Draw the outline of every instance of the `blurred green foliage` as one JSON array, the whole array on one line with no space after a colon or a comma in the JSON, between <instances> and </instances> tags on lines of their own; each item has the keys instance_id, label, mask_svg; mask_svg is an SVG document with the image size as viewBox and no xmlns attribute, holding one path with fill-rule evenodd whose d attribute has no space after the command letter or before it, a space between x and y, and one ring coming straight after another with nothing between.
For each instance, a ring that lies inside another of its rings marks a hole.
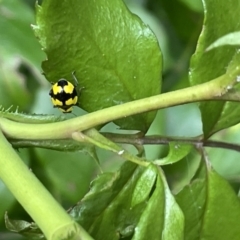
<instances>
[{"instance_id":1,"label":"blurred green foliage","mask_svg":"<svg viewBox=\"0 0 240 240\"><path fill-rule=\"evenodd\" d=\"M0 103L5 109L12 106L12 110L18 109L22 111L31 113L52 114L60 115L61 113L52 107L48 93L50 85L41 73L41 63L45 60L46 56L32 30L30 25L35 23L35 1L29 0L1 0L0 5ZM190 59L196 48L198 38L202 28L203 20L203 9L201 1L178 0L174 1L164 0L124 0L132 12L137 14L144 22L150 26L157 38L162 51L164 64L162 88L164 92L183 88L189 86L188 77ZM19 149L19 153L28 165L59 202L67 209L75 204L85 195L89 188L89 184L100 171L98 166L89 155L80 152L68 153L32 148L34 149ZM204 184L206 180L202 178L179 193L182 188L190 183L200 165L199 157L188 155L181 161L172 165L163 167L165 173L171 189L174 193L178 193L177 201L188 218L197 213L188 212L188 204L197 204L190 202L196 199L199 205L204 206L204 197L195 194L196 189L204 189L203 195L208 194ZM202 134L202 126L200 112L196 104L189 104L159 111L147 134L154 134L184 136L196 136ZM239 188L239 176L240 172L239 153L224 150L213 149L207 150L211 161L216 171L229 180L237 192ZM25 239L18 235L14 235L6 230L4 222L4 214L6 210L11 218L30 220L26 214L6 188L0 181L0 239L10 240ZM103 150L97 150L103 172L114 171L124 162L119 158ZM214 139L235 142L239 142L239 125L214 135ZM215 175L211 173L211 183L210 187L218 185L227 188L227 193L231 198L231 202L224 201L224 206L234 206L238 205L231 189ZM147 159L156 159L167 155L167 148L160 146L145 146ZM114 124L105 125L104 130L120 132ZM73 113L80 115L85 112L76 108ZM214 220L210 213L206 219ZM214 200L218 201L221 196L215 196ZM205 65L203 71L210 66ZM159 191L163 191L163 187L159 187ZM185 200L187 195L191 199ZM187 239L191 240L191 234ZM134 150L129 146L130 151ZM149 216L145 216L147 220ZM196 228L200 227L196 224ZM212 222L207 227L211 226Z\"/></svg>"}]
</instances>

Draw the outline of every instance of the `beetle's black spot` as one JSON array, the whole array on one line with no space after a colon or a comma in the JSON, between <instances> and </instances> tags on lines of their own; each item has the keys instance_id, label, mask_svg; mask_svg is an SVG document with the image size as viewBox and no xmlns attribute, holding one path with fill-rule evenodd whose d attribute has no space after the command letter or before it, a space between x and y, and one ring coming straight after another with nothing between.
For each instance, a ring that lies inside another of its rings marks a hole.
<instances>
[{"instance_id":1,"label":"beetle's black spot","mask_svg":"<svg viewBox=\"0 0 240 240\"><path fill-rule=\"evenodd\" d=\"M68 82L64 79L60 79L57 84L57 85L62 87L62 88L67 85L68 85Z\"/></svg>"}]
</instances>

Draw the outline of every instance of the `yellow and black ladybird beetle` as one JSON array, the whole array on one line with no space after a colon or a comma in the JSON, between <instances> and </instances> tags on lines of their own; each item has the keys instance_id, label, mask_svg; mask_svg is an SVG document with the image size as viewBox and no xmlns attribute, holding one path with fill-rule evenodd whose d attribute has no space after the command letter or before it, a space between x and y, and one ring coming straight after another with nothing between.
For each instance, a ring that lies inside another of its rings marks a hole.
<instances>
[{"instance_id":1,"label":"yellow and black ladybird beetle","mask_svg":"<svg viewBox=\"0 0 240 240\"><path fill-rule=\"evenodd\" d=\"M53 84L49 94L51 97L52 103L54 108L58 108L59 109L64 113L71 113L74 106L78 104L78 94L76 89L76 85L74 85L70 82L65 79L61 79L57 81L59 82L53 83ZM72 74L75 81L77 84L76 76L75 78L74 71Z\"/></svg>"}]
</instances>

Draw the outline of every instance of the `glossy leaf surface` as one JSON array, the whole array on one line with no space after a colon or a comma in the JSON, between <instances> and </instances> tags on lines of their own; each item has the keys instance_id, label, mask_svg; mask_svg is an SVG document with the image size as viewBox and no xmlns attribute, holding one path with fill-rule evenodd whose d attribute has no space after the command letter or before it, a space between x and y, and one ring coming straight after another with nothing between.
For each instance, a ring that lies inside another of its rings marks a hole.
<instances>
[{"instance_id":1,"label":"glossy leaf surface","mask_svg":"<svg viewBox=\"0 0 240 240\"><path fill-rule=\"evenodd\" d=\"M43 69L48 80L54 82L61 78L65 78L72 82L71 72L75 71L80 87L84 87L80 101L80 106L87 111L90 112L111 106L154 95L159 94L161 87L161 75L162 63L160 50L156 38L148 26L147 26L135 15L131 14L122 1L118 0L82 1L79 0L75 1L60 2L51 0L43 2L42 7L38 6L37 17L37 24L35 31L48 58L42 65ZM155 114L152 112L130 117L116 122L121 128L128 129L134 129L146 131L154 118Z\"/></svg>"},{"instance_id":2,"label":"glossy leaf surface","mask_svg":"<svg viewBox=\"0 0 240 240\"><path fill-rule=\"evenodd\" d=\"M238 17L238 13L240 10L240 2L236 2L235 0L230 0L227 5L224 0L213 1L211 0L204 0L205 16L203 27L198 43L196 51L191 60L190 70L190 81L191 85L200 84L211 80L225 74L229 63L233 58L236 51L236 47L230 46L220 47L222 48L216 48L211 51L206 52L207 47L215 41L226 34L240 30L240 23L235 21ZM235 124L240 121L239 115L235 115L227 122L229 123L218 124L221 118L228 114L228 112L223 115L221 111L226 112L226 108L229 108L230 103L225 104L224 102L213 102L200 103L200 107L203 124L203 131L206 139L207 139L212 133ZM238 59L236 65L240 65ZM232 107L239 107L233 104Z\"/></svg>"}]
</instances>

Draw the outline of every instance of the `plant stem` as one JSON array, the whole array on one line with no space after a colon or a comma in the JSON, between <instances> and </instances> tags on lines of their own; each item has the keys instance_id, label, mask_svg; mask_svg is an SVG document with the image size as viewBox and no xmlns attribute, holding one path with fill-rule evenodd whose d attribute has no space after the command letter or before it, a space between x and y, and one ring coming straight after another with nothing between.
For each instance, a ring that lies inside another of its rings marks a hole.
<instances>
[{"instance_id":1,"label":"plant stem","mask_svg":"<svg viewBox=\"0 0 240 240\"><path fill-rule=\"evenodd\" d=\"M185 137L167 136L155 135L143 136L139 136L139 134L126 134L106 133L102 133L102 135L114 142L118 143L136 145L134 146L141 145L167 145L172 142L178 142L183 143L190 144L196 147L200 147L199 146L203 147L220 148L237 151L240 152L240 145L238 144L214 140L203 140L203 138L199 137Z\"/></svg>"},{"instance_id":2,"label":"plant stem","mask_svg":"<svg viewBox=\"0 0 240 240\"><path fill-rule=\"evenodd\" d=\"M150 164L144 158L140 158L130 153L115 143L106 138L95 129L90 129L83 133L79 132L76 132L71 135L73 135L73 139L80 142L88 142L103 149L109 150L113 152L118 154L118 155L123 157L123 158L135 163L139 165L147 167Z\"/></svg>"},{"instance_id":3,"label":"plant stem","mask_svg":"<svg viewBox=\"0 0 240 240\"><path fill-rule=\"evenodd\" d=\"M38 225L43 232L47 239L55 240L68 239L65 237L76 233L76 231L80 232L81 240L82 239L88 240L93 239L77 224L71 218L65 211L50 194L41 183L22 161L16 152L0 131L0 170L0 177L19 202ZM69 238L70 240L75 238Z\"/></svg>"},{"instance_id":4,"label":"plant stem","mask_svg":"<svg viewBox=\"0 0 240 240\"><path fill-rule=\"evenodd\" d=\"M239 144L220 141L212 140L207 140L203 141L202 138L193 138L183 137L169 136L155 135L139 136L139 134L125 134L109 133L101 132L101 134L110 140L116 143L129 144L137 146L150 145L167 145L171 142L179 142L191 144L197 147L200 145L201 146L215 148L222 148L236 151L240 152L240 146ZM65 142L65 148L62 147L62 145L51 146L51 140L48 141L44 140L39 141L37 140L11 140L11 143L14 148L25 148L30 147L47 148L52 150L63 151L77 151L77 145L74 149L69 142L69 146Z\"/></svg>"},{"instance_id":5,"label":"plant stem","mask_svg":"<svg viewBox=\"0 0 240 240\"><path fill-rule=\"evenodd\" d=\"M240 74L240 69L234 73L230 74L226 74L206 83L158 95L154 96L107 108L75 118L60 122L52 123L38 124L18 123L4 118L0 118L0 127L4 133L8 138L29 140L63 139L71 138L71 134L76 131L82 131L117 119L141 113L187 103L210 100L222 100L221 98L227 93L229 85L233 86L236 82L237 75Z\"/></svg>"}]
</instances>

